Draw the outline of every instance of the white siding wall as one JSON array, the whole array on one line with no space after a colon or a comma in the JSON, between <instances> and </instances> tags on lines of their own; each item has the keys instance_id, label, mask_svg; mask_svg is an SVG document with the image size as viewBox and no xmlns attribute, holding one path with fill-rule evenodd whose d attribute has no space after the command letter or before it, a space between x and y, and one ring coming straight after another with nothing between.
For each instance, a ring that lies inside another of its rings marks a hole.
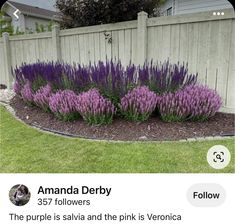
<instances>
[{"instance_id":1,"label":"white siding wall","mask_svg":"<svg viewBox=\"0 0 235 224\"><path fill-rule=\"evenodd\" d=\"M199 12L210 11L215 10L219 10L228 8L232 8L232 6L230 2L226 0L175 0L178 1L178 2L176 10L176 14L194 13Z\"/></svg>"},{"instance_id":2,"label":"white siding wall","mask_svg":"<svg viewBox=\"0 0 235 224\"><path fill-rule=\"evenodd\" d=\"M23 14L19 14L19 19L17 20L15 16L13 14L15 11L15 9L6 4L4 6L4 11L5 11L7 15L9 15L12 19L11 23L14 28L14 30L16 30L18 26L19 30L20 31L25 31L25 21L24 16Z\"/></svg>"},{"instance_id":3,"label":"white siding wall","mask_svg":"<svg viewBox=\"0 0 235 224\"><path fill-rule=\"evenodd\" d=\"M16 31L18 27L18 30L21 32L25 32L25 18L23 14L21 14L20 13L19 18L20 19L16 20L15 16L12 15L12 26L13 26L15 31Z\"/></svg>"},{"instance_id":4,"label":"white siding wall","mask_svg":"<svg viewBox=\"0 0 235 224\"><path fill-rule=\"evenodd\" d=\"M46 19L39 18L25 15L24 18L25 16L25 27L30 30L35 31L36 29L36 23L40 24L39 25L43 24L41 25L47 26L49 24L50 20Z\"/></svg>"},{"instance_id":5,"label":"white siding wall","mask_svg":"<svg viewBox=\"0 0 235 224\"><path fill-rule=\"evenodd\" d=\"M165 16L166 16L166 12L168 8L173 7L173 1L175 0L165 0L164 4L161 6L161 14Z\"/></svg>"},{"instance_id":6,"label":"white siding wall","mask_svg":"<svg viewBox=\"0 0 235 224\"><path fill-rule=\"evenodd\" d=\"M161 10L163 15L166 15L166 11L169 7L173 7L173 15L177 15L191 13L202 12L216 10L220 10L224 9L233 8L230 2L226 0L166 0L164 4L161 6Z\"/></svg>"},{"instance_id":7,"label":"white siding wall","mask_svg":"<svg viewBox=\"0 0 235 224\"><path fill-rule=\"evenodd\" d=\"M41 24L45 26L49 24L50 20L49 19L45 19L31 16L28 16L24 14L19 14L19 19L17 20L13 14L15 11L15 9L6 4L4 7L4 10L8 16L9 15L12 19L12 25L16 31L17 27L20 29L18 30L23 32L27 30L27 28L30 30L35 31L36 29L36 23Z\"/></svg>"}]
</instances>

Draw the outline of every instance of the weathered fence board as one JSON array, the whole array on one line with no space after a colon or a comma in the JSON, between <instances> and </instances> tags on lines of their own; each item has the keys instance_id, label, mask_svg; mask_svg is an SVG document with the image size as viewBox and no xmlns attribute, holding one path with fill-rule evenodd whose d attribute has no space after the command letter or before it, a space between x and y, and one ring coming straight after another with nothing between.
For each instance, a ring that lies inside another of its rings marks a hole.
<instances>
[{"instance_id":1,"label":"weathered fence board","mask_svg":"<svg viewBox=\"0 0 235 224\"><path fill-rule=\"evenodd\" d=\"M235 83L235 24L233 20L232 27L232 33L230 38L229 57L228 77L227 80L223 80L225 83L226 81L226 94L225 107L231 109L231 111L234 111L235 105L235 93L234 89Z\"/></svg>"},{"instance_id":2,"label":"weathered fence board","mask_svg":"<svg viewBox=\"0 0 235 224\"><path fill-rule=\"evenodd\" d=\"M3 41L1 41L0 44L0 50L1 48L0 53L0 83L5 84L7 84L7 72L5 70L5 57L3 49Z\"/></svg>"}]
</instances>

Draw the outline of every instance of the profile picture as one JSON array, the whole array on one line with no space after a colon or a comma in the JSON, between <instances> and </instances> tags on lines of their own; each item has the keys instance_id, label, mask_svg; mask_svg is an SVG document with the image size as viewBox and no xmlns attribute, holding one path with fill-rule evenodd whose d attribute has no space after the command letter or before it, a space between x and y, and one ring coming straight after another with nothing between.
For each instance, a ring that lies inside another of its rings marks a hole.
<instances>
[{"instance_id":1,"label":"profile picture","mask_svg":"<svg viewBox=\"0 0 235 224\"><path fill-rule=\"evenodd\" d=\"M12 203L17 206L22 206L26 204L27 204L30 199L31 194L30 193L28 189L25 185L21 184L19 184L14 186L10 189L9 194L9 198Z\"/></svg>"}]
</instances>

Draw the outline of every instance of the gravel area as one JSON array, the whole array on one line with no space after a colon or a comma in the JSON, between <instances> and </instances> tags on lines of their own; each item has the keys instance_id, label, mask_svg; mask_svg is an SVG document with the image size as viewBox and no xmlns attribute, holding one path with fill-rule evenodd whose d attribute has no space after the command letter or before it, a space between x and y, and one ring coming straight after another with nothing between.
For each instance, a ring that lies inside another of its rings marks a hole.
<instances>
[{"instance_id":1,"label":"gravel area","mask_svg":"<svg viewBox=\"0 0 235 224\"><path fill-rule=\"evenodd\" d=\"M183 122L174 122L170 123L164 122L157 116L153 117L146 121L141 123L130 122L116 117L111 125L91 126L85 123L82 119L72 122L64 122L57 119L51 114L44 112L38 108L25 105L19 97L15 96L11 101L10 104L14 109L17 117L18 117L26 123L32 125L55 131L73 135L77 135L81 137L93 139L122 140L137 140L141 141L156 140L160 141L167 140L176 140L192 138L202 138L210 136L229 136L234 135L234 123L235 115L233 114L218 113L212 118L205 122L195 122L191 121Z\"/></svg>"},{"instance_id":2,"label":"gravel area","mask_svg":"<svg viewBox=\"0 0 235 224\"><path fill-rule=\"evenodd\" d=\"M9 103L11 99L15 96L15 94L13 90L5 89L0 89L0 102Z\"/></svg>"}]
</instances>

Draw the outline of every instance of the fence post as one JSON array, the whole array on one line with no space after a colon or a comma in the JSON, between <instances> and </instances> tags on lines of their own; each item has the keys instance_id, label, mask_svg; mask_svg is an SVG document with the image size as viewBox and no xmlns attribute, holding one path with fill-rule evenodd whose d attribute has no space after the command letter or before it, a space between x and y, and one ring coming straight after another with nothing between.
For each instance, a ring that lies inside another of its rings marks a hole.
<instances>
[{"instance_id":1,"label":"fence post","mask_svg":"<svg viewBox=\"0 0 235 224\"><path fill-rule=\"evenodd\" d=\"M147 23L148 15L146 12L142 11L138 13L138 19L137 36L137 64L143 65L147 58Z\"/></svg>"},{"instance_id":2,"label":"fence post","mask_svg":"<svg viewBox=\"0 0 235 224\"><path fill-rule=\"evenodd\" d=\"M6 78L7 83L7 87L8 89L12 88L12 83L13 79L11 67L12 66L11 59L10 43L9 38L9 33L5 32L2 34L3 40L3 44L5 60L4 59L5 64L5 66L4 64L7 80Z\"/></svg>"},{"instance_id":3,"label":"fence post","mask_svg":"<svg viewBox=\"0 0 235 224\"><path fill-rule=\"evenodd\" d=\"M54 57L56 61L60 61L62 60L61 55L60 36L59 38L60 27L58 25L54 25L52 28L52 41L53 49Z\"/></svg>"}]
</instances>

